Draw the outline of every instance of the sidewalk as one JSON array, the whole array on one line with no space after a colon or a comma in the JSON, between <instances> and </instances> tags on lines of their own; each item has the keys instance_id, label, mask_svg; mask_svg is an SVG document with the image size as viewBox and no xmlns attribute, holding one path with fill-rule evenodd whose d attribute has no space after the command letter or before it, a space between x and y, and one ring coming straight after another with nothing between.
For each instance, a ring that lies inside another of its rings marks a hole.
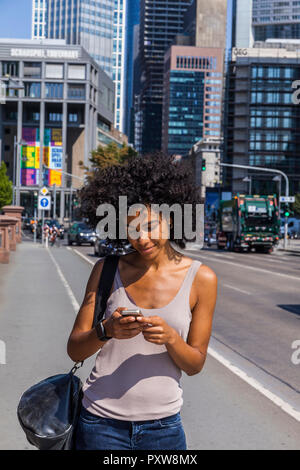
<instances>
[{"instance_id":1,"label":"sidewalk","mask_svg":"<svg viewBox=\"0 0 300 470\"><path fill-rule=\"evenodd\" d=\"M287 242L287 250L284 250L283 245L284 247L284 241L282 240L280 240L278 247L279 250L282 251L286 251L294 253L298 253L300 256L300 240L293 239L289 239Z\"/></svg>"},{"instance_id":2,"label":"sidewalk","mask_svg":"<svg viewBox=\"0 0 300 470\"><path fill-rule=\"evenodd\" d=\"M7 265L0 265L0 339L6 343L6 364L0 364L0 381L1 385L0 404L1 427L0 432L0 449L34 449L26 440L25 435L18 422L16 411L20 397L26 389L48 376L69 371L74 363L67 357L66 349L67 339L73 325L75 314L74 310L47 250L40 244L24 241L11 256L11 262Z\"/></svg>"}]
</instances>

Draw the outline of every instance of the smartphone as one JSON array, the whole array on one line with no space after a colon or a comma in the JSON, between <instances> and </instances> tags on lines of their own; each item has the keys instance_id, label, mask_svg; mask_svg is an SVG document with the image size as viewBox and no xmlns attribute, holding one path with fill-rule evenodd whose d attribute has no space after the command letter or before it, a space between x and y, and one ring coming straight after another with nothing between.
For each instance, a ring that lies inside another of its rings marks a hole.
<instances>
[{"instance_id":1,"label":"smartphone","mask_svg":"<svg viewBox=\"0 0 300 470\"><path fill-rule=\"evenodd\" d=\"M135 316L133 317L143 316L141 310L138 308L134 309L128 309L121 311L122 316L128 317L129 316Z\"/></svg>"}]
</instances>

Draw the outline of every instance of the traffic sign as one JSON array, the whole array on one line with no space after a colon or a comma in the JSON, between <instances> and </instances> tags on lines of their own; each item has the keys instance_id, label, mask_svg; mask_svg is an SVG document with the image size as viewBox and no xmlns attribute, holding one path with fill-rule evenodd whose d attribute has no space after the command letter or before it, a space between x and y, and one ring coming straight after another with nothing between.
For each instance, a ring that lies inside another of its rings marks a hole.
<instances>
[{"instance_id":1,"label":"traffic sign","mask_svg":"<svg viewBox=\"0 0 300 470\"><path fill-rule=\"evenodd\" d=\"M281 196L280 198L280 202L287 203L295 203L295 197L293 196L285 197L287 196Z\"/></svg>"},{"instance_id":2,"label":"traffic sign","mask_svg":"<svg viewBox=\"0 0 300 470\"><path fill-rule=\"evenodd\" d=\"M39 209L44 210L50 210L51 206L51 197L49 196L39 196Z\"/></svg>"},{"instance_id":3,"label":"traffic sign","mask_svg":"<svg viewBox=\"0 0 300 470\"><path fill-rule=\"evenodd\" d=\"M48 193L49 192L47 187L45 185L42 189L41 187L40 193L41 195L46 196Z\"/></svg>"}]
</instances>

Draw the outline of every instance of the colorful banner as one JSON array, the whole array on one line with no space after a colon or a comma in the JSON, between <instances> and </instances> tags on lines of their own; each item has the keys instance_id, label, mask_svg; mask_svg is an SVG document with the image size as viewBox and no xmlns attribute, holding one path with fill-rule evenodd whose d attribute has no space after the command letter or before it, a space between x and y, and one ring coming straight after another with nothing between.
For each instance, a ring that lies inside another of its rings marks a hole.
<instances>
[{"instance_id":1,"label":"colorful banner","mask_svg":"<svg viewBox=\"0 0 300 470\"><path fill-rule=\"evenodd\" d=\"M49 186L55 184L60 187L62 183L62 173L61 173L63 162L62 135L62 129L53 129L45 128L44 133L43 162L49 169L44 170L43 175L43 184ZM40 133L38 128L29 128L25 127L22 131L22 140L28 144L21 147L21 184L24 186L38 185L39 183L40 151Z\"/></svg>"}]
</instances>

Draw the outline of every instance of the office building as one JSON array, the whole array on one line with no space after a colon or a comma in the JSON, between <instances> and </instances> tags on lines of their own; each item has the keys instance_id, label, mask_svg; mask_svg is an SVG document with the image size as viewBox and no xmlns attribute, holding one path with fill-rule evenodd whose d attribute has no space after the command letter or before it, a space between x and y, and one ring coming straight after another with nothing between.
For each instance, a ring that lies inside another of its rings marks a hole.
<instances>
[{"instance_id":1,"label":"office building","mask_svg":"<svg viewBox=\"0 0 300 470\"><path fill-rule=\"evenodd\" d=\"M32 0L32 33L31 35L32 39L43 39L47 37L47 27L48 23L47 12L47 0Z\"/></svg>"},{"instance_id":2,"label":"office building","mask_svg":"<svg viewBox=\"0 0 300 470\"><path fill-rule=\"evenodd\" d=\"M6 163L9 176L16 186L16 201L32 212L33 204L33 192L37 191L43 184L53 189L54 184L60 196L60 216L64 216L66 194L70 195L73 189L81 185L84 171L80 166L81 161L88 167L90 152L96 148L99 138L97 129L105 127L108 134L113 125L114 107L114 84L110 78L81 46L71 46L60 40L0 40L0 80L6 89L6 97L0 106L0 135L2 160ZM66 173L74 175L70 178Z\"/></svg>"},{"instance_id":3,"label":"office building","mask_svg":"<svg viewBox=\"0 0 300 470\"><path fill-rule=\"evenodd\" d=\"M252 20L253 0L233 0L233 22L232 20L233 37L232 46L238 48L249 48L253 47L254 41Z\"/></svg>"},{"instance_id":4,"label":"office building","mask_svg":"<svg viewBox=\"0 0 300 470\"><path fill-rule=\"evenodd\" d=\"M134 109L138 120L136 124L138 127L142 122L142 129L135 132L138 139L135 143L135 148L143 154L161 149L162 108L163 88L164 66L164 54L174 39L176 35L182 31L184 14L189 5L191 0L141 0L140 33L139 37L141 66L141 88L140 97L135 99L135 105L139 107Z\"/></svg>"},{"instance_id":5,"label":"office building","mask_svg":"<svg viewBox=\"0 0 300 470\"><path fill-rule=\"evenodd\" d=\"M277 1L279 0L253 0L253 33L255 41L264 41L268 39L276 39L280 38L291 39L300 39L300 2L293 0Z\"/></svg>"},{"instance_id":6,"label":"office building","mask_svg":"<svg viewBox=\"0 0 300 470\"><path fill-rule=\"evenodd\" d=\"M206 48L174 45L170 47L165 56L165 71L162 130L162 149L169 154L177 154L186 155L194 144L203 138L212 137L221 137L221 119L222 109L223 75L224 52L223 48Z\"/></svg>"},{"instance_id":7,"label":"office building","mask_svg":"<svg viewBox=\"0 0 300 470\"><path fill-rule=\"evenodd\" d=\"M127 83L128 79L127 74L126 38L127 20L127 7L128 5L127 0L114 0L115 3L114 8L114 19L113 42L113 80L115 84L115 120L114 124L116 129L124 133L125 125L126 99Z\"/></svg>"},{"instance_id":8,"label":"office building","mask_svg":"<svg viewBox=\"0 0 300 470\"><path fill-rule=\"evenodd\" d=\"M292 96L298 90L292 88L292 83L300 78L300 41L293 46L291 42L286 43L278 40L277 44L273 42L257 44L259 47L244 49L240 51L233 51L232 58L229 68L229 78L228 103L224 126L227 131L225 142L225 162L229 163L247 165L281 170L288 175L290 183L290 194L300 193L300 160L299 156L300 138L300 107ZM274 175L256 171L251 173L252 179L252 191L257 194L270 194L276 191L276 183L272 181ZM248 191L248 183L242 180L250 174L247 170L237 168L226 171L226 185L232 184L233 193Z\"/></svg>"},{"instance_id":9,"label":"office building","mask_svg":"<svg viewBox=\"0 0 300 470\"><path fill-rule=\"evenodd\" d=\"M48 38L53 39L65 39L67 44L80 45L85 49L108 75L112 77L113 69L113 45L114 23L115 0L48 0Z\"/></svg>"},{"instance_id":10,"label":"office building","mask_svg":"<svg viewBox=\"0 0 300 470\"><path fill-rule=\"evenodd\" d=\"M135 85L135 74L139 74L138 67L139 22L140 20L140 0L127 0L127 14L126 37L126 80L127 78L126 89L125 116L124 132L128 135L130 143L133 143L134 121L134 93L138 91Z\"/></svg>"},{"instance_id":11,"label":"office building","mask_svg":"<svg viewBox=\"0 0 300 470\"><path fill-rule=\"evenodd\" d=\"M191 44L198 47L214 47L225 48L226 38L227 1L228 0L193 0L191 3L184 16L184 22L183 26L184 32L191 37Z\"/></svg>"}]
</instances>

